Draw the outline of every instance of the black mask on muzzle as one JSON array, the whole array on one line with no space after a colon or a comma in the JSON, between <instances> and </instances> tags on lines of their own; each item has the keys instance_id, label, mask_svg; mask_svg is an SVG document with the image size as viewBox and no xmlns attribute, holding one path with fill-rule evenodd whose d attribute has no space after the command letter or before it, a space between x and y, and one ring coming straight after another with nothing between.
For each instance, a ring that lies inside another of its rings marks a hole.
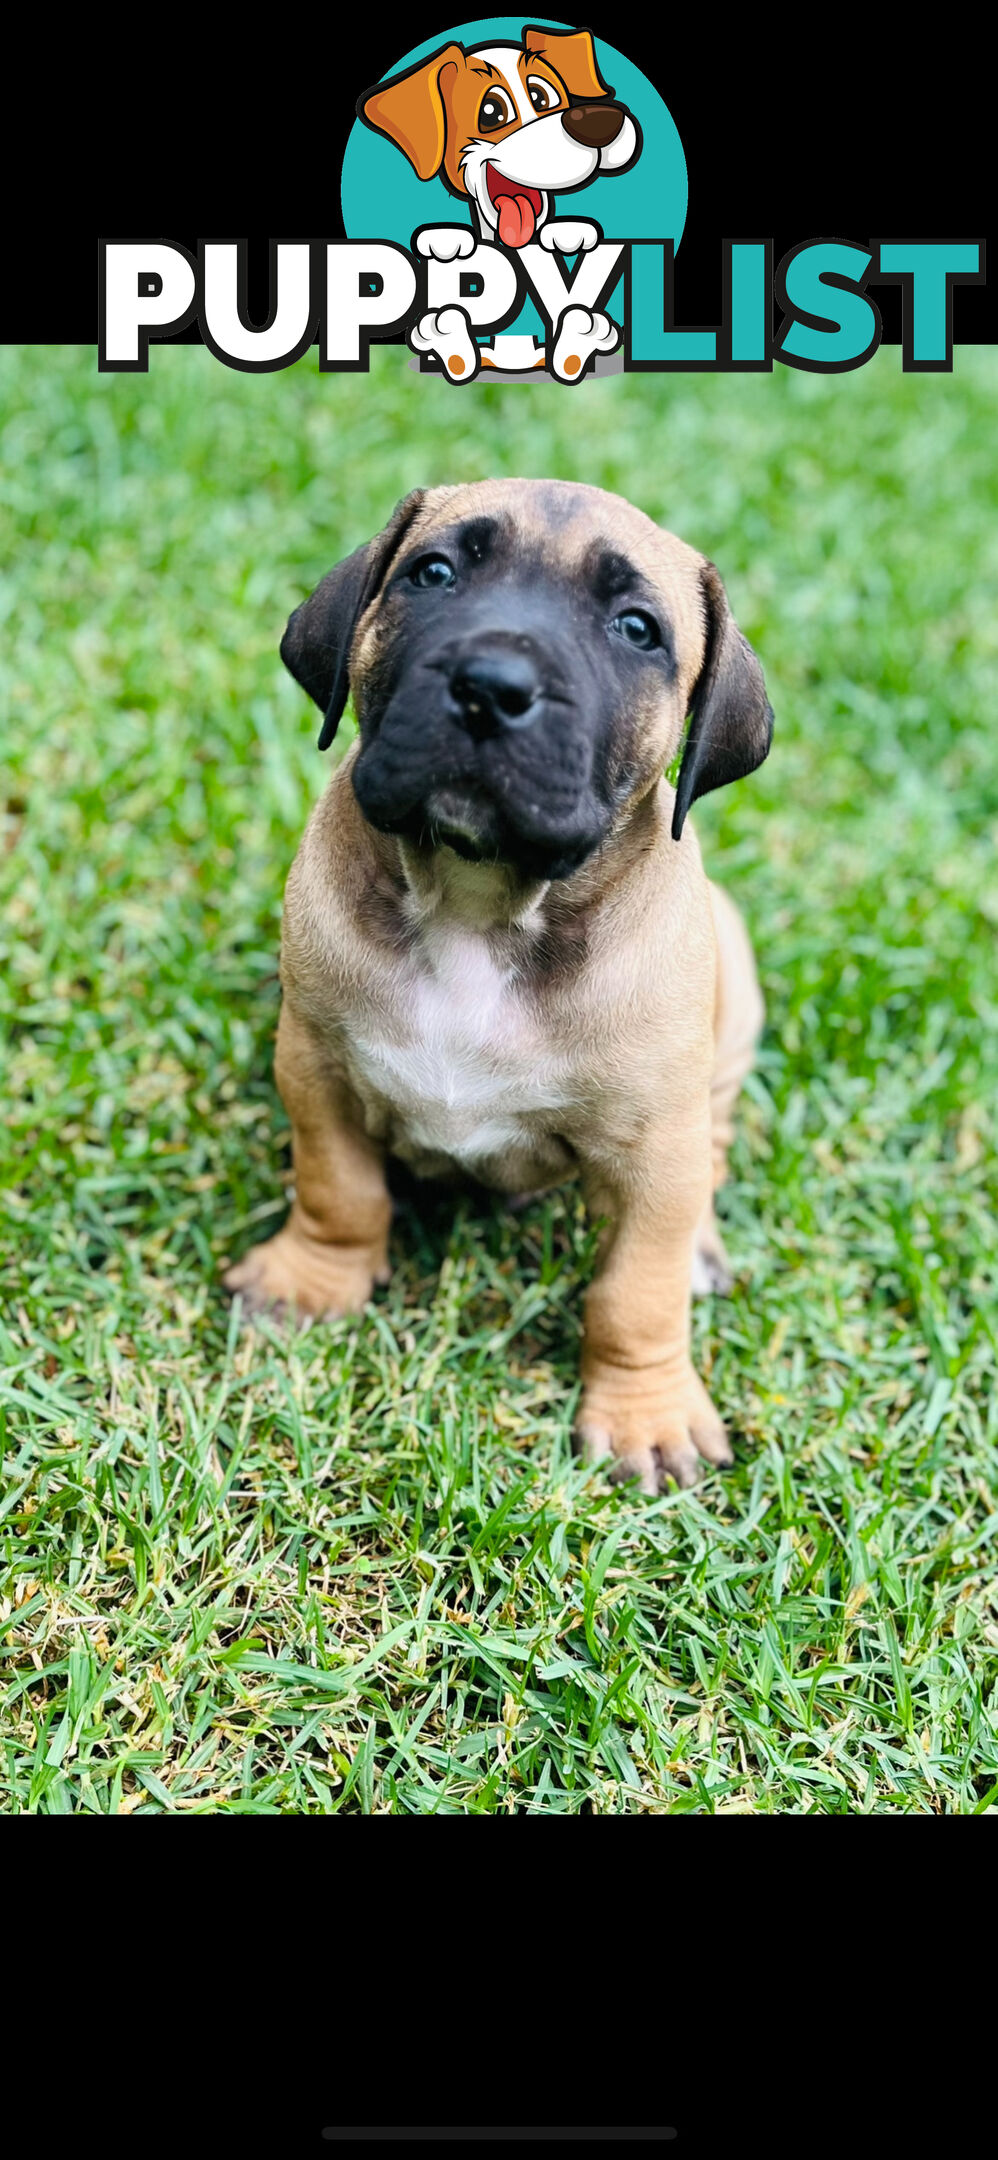
<instances>
[{"instance_id":1,"label":"black mask on muzzle","mask_svg":"<svg viewBox=\"0 0 998 2160\"><path fill-rule=\"evenodd\" d=\"M412 548L411 528L424 500L423 490L401 502L384 532L336 567L290 619L280 650L285 664L325 711L320 748L331 743L350 687L350 662L359 626L376 599L375 636L353 683L361 740L352 780L362 814L377 828L428 846L444 842L466 857L507 861L527 877L568 877L601 844L642 771L639 713L674 682L676 667L671 628L654 593L651 614L561 565L555 537L548 555L537 541L529 549L506 518L480 517ZM772 721L757 660L732 621L718 572L705 563L702 573L708 650L696 685L672 828L677 839L691 800L760 763L767 750Z\"/></svg>"},{"instance_id":2,"label":"black mask on muzzle","mask_svg":"<svg viewBox=\"0 0 998 2160\"><path fill-rule=\"evenodd\" d=\"M531 877L561 877L578 867L607 833L614 812L614 721L620 700L610 657L585 639L568 591L535 569L466 582L454 575L449 554L427 556L391 585L382 602L383 649L363 684L360 699L362 748L354 769L355 794L366 817L378 828L418 841L444 841L467 856L503 859Z\"/></svg>"}]
</instances>

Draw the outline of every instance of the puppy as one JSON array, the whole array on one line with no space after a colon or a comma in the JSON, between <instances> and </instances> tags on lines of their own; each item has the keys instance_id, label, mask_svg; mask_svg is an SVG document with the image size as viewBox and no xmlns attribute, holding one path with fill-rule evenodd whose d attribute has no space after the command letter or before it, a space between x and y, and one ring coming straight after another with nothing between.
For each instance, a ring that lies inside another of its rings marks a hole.
<instances>
[{"instance_id":1,"label":"puppy","mask_svg":"<svg viewBox=\"0 0 998 2160\"><path fill-rule=\"evenodd\" d=\"M638 124L601 77L590 31L564 33L526 25L520 45L496 43L467 50L453 41L400 75L367 90L358 101L358 116L398 147L423 181L440 175L449 191L470 205L475 233L456 227L428 228L415 236L418 252L445 263L472 253L479 239L519 252L536 242L543 248L573 254L596 246L601 232L592 221L553 219L553 196L588 186L599 173L619 174L634 164L642 147ZM453 305L424 315L411 341L415 350L435 353L450 380L469 381L476 369L468 311ZM568 365L555 368L562 381L576 381L596 354L615 349L620 333L605 314L574 308L568 325L555 325L551 358L566 343ZM520 371L545 366L546 355L531 339L516 335L493 340L481 349L482 364Z\"/></svg>"},{"instance_id":2,"label":"puppy","mask_svg":"<svg viewBox=\"0 0 998 2160\"><path fill-rule=\"evenodd\" d=\"M226 1275L247 1308L284 1307L315 1317L360 1311L388 1271L387 1153L424 1178L465 1172L508 1196L540 1191L576 1176L603 1229L596 1276L586 1296L578 1434L587 1459L609 1458L648 1493L732 1459L724 1427L690 1361L690 1290L725 1286L726 1266L711 1199L724 1174L733 1108L763 1017L749 941L732 902L707 880L687 810L698 796L750 772L767 756L773 723L759 663L734 622L715 566L619 497L572 482L505 480L416 491L400 504L382 533L332 570L287 624L281 658L324 713L320 747L330 744L351 689L360 731L311 817L286 886L276 1078L292 1124L295 1195L287 1225ZM678 751L690 715L676 791L661 776Z\"/></svg>"}]
</instances>

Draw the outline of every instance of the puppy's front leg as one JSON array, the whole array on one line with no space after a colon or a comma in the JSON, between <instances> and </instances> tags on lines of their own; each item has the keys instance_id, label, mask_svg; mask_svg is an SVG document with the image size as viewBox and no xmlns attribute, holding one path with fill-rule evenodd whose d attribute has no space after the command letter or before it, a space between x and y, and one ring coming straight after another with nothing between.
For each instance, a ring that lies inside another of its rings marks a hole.
<instances>
[{"instance_id":1,"label":"puppy's front leg","mask_svg":"<svg viewBox=\"0 0 998 2160\"><path fill-rule=\"evenodd\" d=\"M375 1282L388 1279L387 1236L391 1210L381 1153L353 1119L348 1092L332 1072L322 1050L285 1001L278 1028L275 1073L279 1091L291 1120L295 1196L288 1221L278 1235L255 1247L224 1276L226 1287L240 1294L249 1310L290 1307L302 1315L332 1317L364 1308Z\"/></svg>"},{"instance_id":2,"label":"puppy's front leg","mask_svg":"<svg viewBox=\"0 0 998 2160\"><path fill-rule=\"evenodd\" d=\"M591 1210L608 1218L599 1271L586 1296L582 1367L583 1391L576 1428L587 1461L614 1455L619 1477L638 1476L644 1492L657 1493L668 1474L684 1487L697 1481L700 1455L716 1465L733 1461L725 1429L690 1361L690 1309L693 1245L697 1224L711 1190L710 1113L706 1102L695 1122L659 1129L611 1165L590 1164L583 1180Z\"/></svg>"}]
</instances>

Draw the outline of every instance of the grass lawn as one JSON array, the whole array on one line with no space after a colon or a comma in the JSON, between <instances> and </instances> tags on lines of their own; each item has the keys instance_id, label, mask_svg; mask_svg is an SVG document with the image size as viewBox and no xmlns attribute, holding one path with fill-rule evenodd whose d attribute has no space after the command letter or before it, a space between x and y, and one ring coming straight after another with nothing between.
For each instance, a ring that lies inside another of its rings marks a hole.
<instances>
[{"instance_id":1,"label":"grass lawn","mask_svg":"<svg viewBox=\"0 0 998 2160\"><path fill-rule=\"evenodd\" d=\"M239 376L197 349L152 350L149 376L98 377L93 352L0 352L3 1011L8 1108L3 1135L0 1568L0 1808L16 1812L974 1813L998 1806L995 1159L998 774L995 755L998 356L961 348L952 379L902 377L896 351L845 377L618 378L568 391L543 384L453 389L412 375L399 351L376 352L371 377L319 377L313 354L281 377ZM571 1192L511 1220L485 1203L436 1199L398 1219L395 1278L362 1322L238 1335L219 1285L220 1263L281 1221L289 1151L271 1074L282 879L328 767L314 748L318 717L279 665L277 644L290 607L415 484L495 473L563 474L619 489L719 561L740 623L761 653L778 722L773 756L757 776L696 808L708 868L731 885L755 937L770 1016L722 1207L737 1290L696 1308L696 1359L735 1435L736 1469L650 1503L583 1470L570 1456L580 1309L592 1238Z\"/></svg>"}]
</instances>

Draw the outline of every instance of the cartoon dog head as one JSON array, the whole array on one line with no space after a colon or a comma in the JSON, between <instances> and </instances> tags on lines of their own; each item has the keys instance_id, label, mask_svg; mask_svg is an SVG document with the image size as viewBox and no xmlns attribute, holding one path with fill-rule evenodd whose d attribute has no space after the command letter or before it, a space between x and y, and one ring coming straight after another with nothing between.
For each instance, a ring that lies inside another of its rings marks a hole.
<instances>
[{"instance_id":1,"label":"cartoon dog head","mask_svg":"<svg viewBox=\"0 0 998 2160\"><path fill-rule=\"evenodd\" d=\"M548 214L550 196L584 187L599 172L620 172L633 164L641 148L637 123L600 76L590 31L560 32L526 25L520 47L510 43L466 49L452 42L404 73L365 92L356 107L361 118L399 147L423 181L441 175L452 193L470 200L478 213L483 234L513 249L527 245Z\"/></svg>"}]
</instances>

